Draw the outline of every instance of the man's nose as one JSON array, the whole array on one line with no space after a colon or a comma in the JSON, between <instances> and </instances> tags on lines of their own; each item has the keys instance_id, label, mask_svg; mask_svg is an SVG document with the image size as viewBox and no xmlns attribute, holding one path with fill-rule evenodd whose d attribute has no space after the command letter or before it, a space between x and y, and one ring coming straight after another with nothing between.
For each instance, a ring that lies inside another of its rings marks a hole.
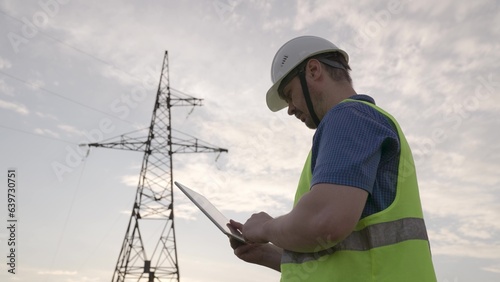
<instances>
[{"instance_id":1,"label":"man's nose","mask_svg":"<svg viewBox=\"0 0 500 282\"><path fill-rule=\"evenodd\" d=\"M295 108L292 102L290 102L292 101L288 102L288 111L287 111L289 115L295 115Z\"/></svg>"}]
</instances>

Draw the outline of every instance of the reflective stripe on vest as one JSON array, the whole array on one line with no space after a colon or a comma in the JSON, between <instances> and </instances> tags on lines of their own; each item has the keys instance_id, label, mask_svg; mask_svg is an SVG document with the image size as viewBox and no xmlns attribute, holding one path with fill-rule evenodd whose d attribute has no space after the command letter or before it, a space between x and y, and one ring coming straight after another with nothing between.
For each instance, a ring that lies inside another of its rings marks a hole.
<instances>
[{"instance_id":1,"label":"reflective stripe on vest","mask_svg":"<svg viewBox=\"0 0 500 282\"><path fill-rule=\"evenodd\" d=\"M368 226L361 230L352 232L347 238L330 248L312 253L299 253L288 251L284 252L281 263L303 263L309 261L318 259L325 255L333 254L334 252L347 250L352 251L366 251L375 248L399 243L408 240L428 240L424 220L420 218L404 218L390 222L384 222Z\"/></svg>"}]
</instances>

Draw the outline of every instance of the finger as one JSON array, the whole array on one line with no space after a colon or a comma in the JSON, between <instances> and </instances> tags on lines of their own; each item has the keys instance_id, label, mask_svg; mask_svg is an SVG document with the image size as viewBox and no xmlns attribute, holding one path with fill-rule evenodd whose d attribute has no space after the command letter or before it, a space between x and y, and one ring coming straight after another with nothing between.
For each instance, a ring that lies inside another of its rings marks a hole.
<instances>
[{"instance_id":1,"label":"finger","mask_svg":"<svg viewBox=\"0 0 500 282\"><path fill-rule=\"evenodd\" d=\"M229 223L232 227L236 228L236 229L241 231L243 226L243 224L239 222L235 221L231 219Z\"/></svg>"},{"instance_id":2,"label":"finger","mask_svg":"<svg viewBox=\"0 0 500 282\"><path fill-rule=\"evenodd\" d=\"M233 238L230 238L230 244L231 248L233 248L235 250L242 246L243 245L244 245L246 244L242 242Z\"/></svg>"}]
</instances>

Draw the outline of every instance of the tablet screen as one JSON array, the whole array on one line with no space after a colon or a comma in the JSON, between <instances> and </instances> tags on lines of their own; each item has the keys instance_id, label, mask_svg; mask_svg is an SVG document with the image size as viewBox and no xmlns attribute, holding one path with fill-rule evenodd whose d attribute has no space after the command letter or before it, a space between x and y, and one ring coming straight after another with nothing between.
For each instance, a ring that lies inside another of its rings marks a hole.
<instances>
[{"instance_id":1,"label":"tablet screen","mask_svg":"<svg viewBox=\"0 0 500 282\"><path fill-rule=\"evenodd\" d=\"M233 237L238 240L244 242L244 240L240 232L232 228L230 228L226 225L230 222L211 202L202 195L187 187L177 182L174 182L179 189L204 213L222 232L229 236Z\"/></svg>"}]
</instances>

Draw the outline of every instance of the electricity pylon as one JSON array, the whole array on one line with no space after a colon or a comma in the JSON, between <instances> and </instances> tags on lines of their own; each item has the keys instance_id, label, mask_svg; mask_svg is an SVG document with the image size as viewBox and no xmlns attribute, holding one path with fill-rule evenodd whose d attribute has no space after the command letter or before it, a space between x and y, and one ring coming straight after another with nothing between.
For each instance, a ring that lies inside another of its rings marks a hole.
<instances>
[{"instance_id":1,"label":"electricity pylon","mask_svg":"<svg viewBox=\"0 0 500 282\"><path fill-rule=\"evenodd\" d=\"M197 139L184 140L172 137L171 110L172 106L201 106L202 100L192 97L182 98L171 95L169 84L168 54L166 50L164 57L160 80L148 135L146 139L122 136L113 141L102 143L96 143L86 144L90 147L101 147L145 152L144 154L137 191L126 233L112 279L113 282L137 281L180 281L180 275L177 254L174 219L173 176L173 165L172 156L176 153L227 152L226 149L207 146Z\"/></svg>"}]
</instances>

